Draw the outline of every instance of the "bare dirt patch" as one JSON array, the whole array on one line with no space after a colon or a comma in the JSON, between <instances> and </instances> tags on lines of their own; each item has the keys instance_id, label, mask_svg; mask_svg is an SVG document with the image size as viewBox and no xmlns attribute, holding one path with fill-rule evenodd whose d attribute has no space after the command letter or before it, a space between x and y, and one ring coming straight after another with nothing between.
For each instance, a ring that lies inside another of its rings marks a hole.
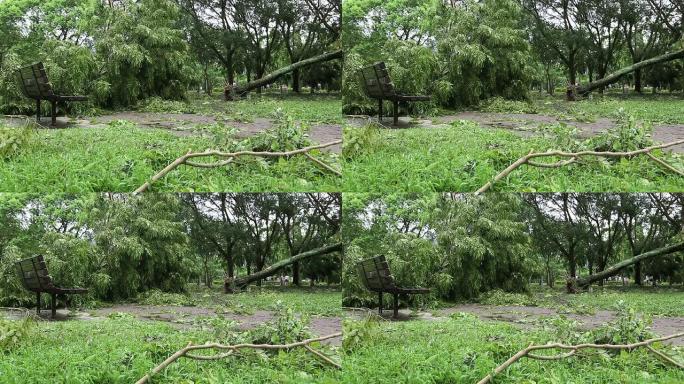
<instances>
[{"instance_id":1,"label":"bare dirt patch","mask_svg":"<svg viewBox=\"0 0 684 384\"><path fill-rule=\"evenodd\" d=\"M440 116L433 119L416 119L408 117L400 117L398 125L393 126L391 117L386 117L382 120L384 126L391 129L422 128L436 128L443 127L455 121L464 120L473 121L484 127L510 130L520 136L529 137L540 134L536 129L543 124L549 125L563 123L569 126L573 126L578 129L580 137L587 138L604 132L616 126L616 121L606 118L598 118L592 122L585 122L560 119L549 115L537 114L489 113L488 112L468 111L452 115ZM684 124L670 124L668 125L653 125L653 139L657 142L665 143L684 139ZM349 125L358 127L366 124L370 121L377 121L377 117L361 116L349 116L346 121ZM673 152L684 153L684 145L672 147Z\"/></svg>"},{"instance_id":2,"label":"bare dirt patch","mask_svg":"<svg viewBox=\"0 0 684 384\"><path fill-rule=\"evenodd\" d=\"M534 132L524 127L533 127L543 124L553 124L564 123L570 126L576 127L580 132L579 136L586 138L600 134L616 126L616 121L606 118L598 118L592 122L583 122L566 120L562 120L552 116L537 114L519 114L497 113L475 112L463 112L458 114L447 116L442 116L435 119L441 124L448 124L454 121L461 120L467 120L474 121L485 127L492 127L512 130L516 132L523 132L522 136L528 136ZM664 143L684 139L684 125L675 125L654 125L653 130L653 139L658 142ZM672 147L674 152L684 153L684 145Z\"/></svg>"},{"instance_id":3,"label":"bare dirt patch","mask_svg":"<svg viewBox=\"0 0 684 384\"><path fill-rule=\"evenodd\" d=\"M274 312L270 311L258 310L248 314L240 314L218 311L213 308L185 306L160 306L138 305L115 305L115 306L89 311L90 317L95 318L105 317L114 313L125 313L130 314L141 320L160 321L165 321L179 328L191 328L193 320L202 317L220 317L238 322L237 329L244 331L249 330L274 319ZM342 328L342 319L337 317L312 317L309 326L312 333L319 336L340 332ZM342 341L338 339L329 339L330 343L336 345Z\"/></svg>"},{"instance_id":4,"label":"bare dirt patch","mask_svg":"<svg viewBox=\"0 0 684 384\"><path fill-rule=\"evenodd\" d=\"M477 315L480 319L487 320L503 321L512 323L523 328L533 328L535 325L535 321L543 317L549 317L561 315L558 311L549 308L525 306L498 306L474 304L464 304L438 311L438 316L447 316L454 313L462 312ZM573 319L581 323L581 328L586 330L593 329L616 319L616 313L612 311L598 310L595 314L591 315L572 314L563 314L568 318ZM663 336L673 334L684 330L684 317L655 317L651 328L653 332ZM684 345L684 340L680 339L676 339L671 342L675 345Z\"/></svg>"},{"instance_id":5,"label":"bare dirt patch","mask_svg":"<svg viewBox=\"0 0 684 384\"><path fill-rule=\"evenodd\" d=\"M208 115L135 112L122 112L98 117L92 122L85 120L79 120L75 126L88 127L102 126L116 120L123 120L132 122L143 128L155 128L166 129L179 136L189 136L195 134L193 128L199 125L215 124L221 122L238 129L237 138L244 138L250 137L274 127L276 121L266 118L255 118L248 121L230 121L220 120ZM314 142L323 143L342 139L342 126L332 124L315 124L310 127L309 135ZM330 149L338 154L341 150L341 146L335 146Z\"/></svg>"}]
</instances>

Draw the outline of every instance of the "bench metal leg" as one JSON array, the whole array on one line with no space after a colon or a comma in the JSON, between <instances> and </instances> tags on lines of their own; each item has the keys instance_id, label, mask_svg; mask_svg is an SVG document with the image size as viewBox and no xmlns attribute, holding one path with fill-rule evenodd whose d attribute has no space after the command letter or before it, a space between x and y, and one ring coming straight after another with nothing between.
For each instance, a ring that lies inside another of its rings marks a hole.
<instances>
[{"instance_id":1,"label":"bench metal leg","mask_svg":"<svg viewBox=\"0 0 684 384\"><path fill-rule=\"evenodd\" d=\"M41 293L39 292L36 293L37 300L36 311L37 315L40 315L41 305Z\"/></svg>"},{"instance_id":2,"label":"bench metal leg","mask_svg":"<svg viewBox=\"0 0 684 384\"><path fill-rule=\"evenodd\" d=\"M396 318L398 317L398 312L399 298L397 293L395 293L393 298L394 312L393 317Z\"/></svg>"},{"instance_id":3,"label":"bench metal leg","mask_svg":"<svg viewBox=\"0 0 684 384\"><path fill-rule=\"evenodd\" d=\"M52 293L51 296L51 318L54 319L56 315L56 294Z\"/></svg>"},{"instance_id":4,"label":"bench metal leg","mask_svg":"<svg viewBox=\"0 0 684 384\"><path fill-rule=\"evenodd\" d=\"M379 310L379 315L382 315L383 299L383 294L381 290L379 293L379 307L378 312Z\"/></svg>"},{"instance_id":5,"label":"bench metal leg","mask_svg":"<svg viewBox=\"0 0 684 384\"><path fill-rule=\"evenodd\" d=\"M42 100L38 99L36 101L36 119L38 123L40 123L41 115L41 101Z\"/></svg>"},{"instance_id":6,"label":"bench metal leg","mask_svg":"<svg viewBox=\"0 0 684 384\"><path fill-rule=\"evenodd\" d=\"M396 126L398 125L399 111L399 103L396 99L393 103L393 116L394 122L393 120L393 125Z\"/></svg>"},{"instance_id":7,"label":"bench metal leg","mask_svg":"<svg viewBox=\"0 0 684 384\"><path fill-rule=\"evenodd\" d=\"M381 124L382 123L383 111L383 100L381 99L379 99L379 105L378 120Z\"/></svg>"},{"instance_id":8,"label":"bench metal leg","mask_svg":"<svg viewBox=\"0 0 684 384\"><path fill-rule=\"evenodd\" d=\"M51 125L56 127L57 103L56 101L52 101L51 104L51 115L52 121Z\"/></svg>"}]
</instances>

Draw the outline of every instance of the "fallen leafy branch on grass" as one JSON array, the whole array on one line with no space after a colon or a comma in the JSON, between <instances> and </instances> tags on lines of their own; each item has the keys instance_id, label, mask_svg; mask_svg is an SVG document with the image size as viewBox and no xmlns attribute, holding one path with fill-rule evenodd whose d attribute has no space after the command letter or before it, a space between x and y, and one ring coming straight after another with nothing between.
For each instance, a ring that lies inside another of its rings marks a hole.
<instances>
[{"instance_id":1,"label":"fallen leafy branch on grass","mask_svg":"<svg viewBox=\"0 0 684 384\"><path fill-rule=\"evenodd\" d=\"M632 151L622 152L600 151L591 151L569 152L559 151L537 152L531 152L517 160L508 167L495 176L492 181L488 182L474 193L479 194L487 191L497 182L506 177L518 168L525 164L536 167L545 168L558 168L575 163L582 157L591 156L613 158L629 158L641 155L645 155L666 169L680 175L684 175L684 171L678 170L663 160L656 157L651 152L658 149L663 149L678 145L684 144L684 139L672 142L648 147ZM567 160L561 160L554 163L543 163L531 161L535 158L552 157L567 158Z\"/></svg>"},{"instance_id":2,"label":"fallen leafy branch on grass","mask_svg":"<svg viewBox=\"0 0 684 384\"><path fill-rule=\"evenodd\" d=\"M594 344L590 343L574 345L569 345L558 343L554 343L543 345L535 345L531 344L526 348L518 352L503 363L494 369L493 373L486 376L476 384L486 384L491 382L495 375L499 374L505 370L511 365L524 357L539 360L559 360L573 356L581 349L625 350L630 351L642 347L644 347L664 361L684 370L684 366L662 352L658 351L651 347L653 343L684 337L684 331L673 335L650 339L635 343L629 344ZM552 349L566 350L568 352L555 355L542 355L532 354L533 351Z\"/></svg>"},{"instance_id":3,"label":"fallen leafy branch on grass","mask_svg":"<svg viewBox=\"0 0 684 384\"><path fill-rule=\"evenodd\" d=\"M152 370L151 373L146 375L136 382L136 384L142 384L147 383L152 376L160 372L177 360L182 357L198 360L217 360L232 356L241 349L281 350L288 350L299 347L303 347L309 352L313 354L325 363L341 370L341 365L319 351L310 346L311 343L317 342L343 336L341 332L331 334L288 344L247 344L225 345L217 343L208 343L201 345L194 345L190 343L184 348L176 352ZM207 349L220 350L225 352L213 355L201 355L191 354L190 352Z\"/></svg>"},{"instance_id":4,"label":"fallen leafy branch on grass","mask_svg":"<svg viewBox=\"0 0 684 384\"><path fill-rule=\"evenodd\" d=\"M138 193L144 192L155 182L164 177L169 173L183 164L189 166L201 168L218 168L232 163L234 159L243 156L252 156L272 158L279 157L289 157L297 155L304 155L310 160L324 169L341 177L342 173L320 160L312 156L309 152L316 149L320 149L341 144L343 140L338 140L330 142L306 147L290 151L282 152L265 152L253 151L223 152L216 150L209 150L202 152L190 152L178 158L133 192ZM189 160L201 157L212 157L225 158L226 160L219 161L212 163L204 163L191 161Z\"/></svg>"}]
</instances>

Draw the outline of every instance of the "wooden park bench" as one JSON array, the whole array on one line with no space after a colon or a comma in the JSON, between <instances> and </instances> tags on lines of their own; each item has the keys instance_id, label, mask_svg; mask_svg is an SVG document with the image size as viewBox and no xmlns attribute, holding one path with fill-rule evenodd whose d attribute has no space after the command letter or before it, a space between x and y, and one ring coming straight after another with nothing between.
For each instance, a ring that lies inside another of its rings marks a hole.
<instances>
[{"instance_id":1,"label":"wooden park bench","mask_svg":"<svg viewBox=\"0 0 684 384\"><path fill-rule=\"evenodd\" d=\"M393 318L398 316L399 295L418 294L426 294L430 293L430 289L424 288L412 288L398 287L390 271L388 262L386 260L384 255L380 255L372 258L361 261L356 265L363 284L369 291L378 292L379 296L379 314L382 315L383 305L383 292L393 294Z\"/></svg>"},{"instance_id":2,"label":"wooden park bench","mask_svg":"<svg viewBox=\"0 0 684 384\"><path fill-rule=\"evenodd\" d=\"M37 294L37 314L40 315L41 303L41 293L47 293L51 294L51 318L54 318L56 314L56 296L67 294L83 294L88 292L88 289L78 288L63 288L55 286L48 272L46 264L42 255L41 255L19 261L15 264L17 272L24 288Z\"/></svg>"},{"instance_id":3,"label":"wooden park bench","mask_svg":"<svg viewBox=\"0 0 684 384\"><path fill-rule=\"evenodd\" d=\"M383 100L388 100L393 102L393 125L398 125L399 103L415 102L422 101L427 101L431 100L431 96L415 95L405 95L397 92L394 87L384 62L378 62L370 66L361 69L360 72L361 81L366 95L370 98L378 100L379 111L378 112L379 121L382 122L383 110Z\"/></svg>"},{"instance_id":4,"label":"wooden park bench","mask_svg":"<svg viewBox=\"0 0 684 384\"><path fill-rule=\"evenodd\" d=\"M51 84L48 79L46 70L41 62L26 67L20 68L17 72L17 76L20 88L25 97L36 100L36 118L39 123L41 119L41 100L51 101L51 126L56 126L57 102L78 101L86 101L89 99L84 96L65 96L55 94Z\"/></svg>"}]
</instances>

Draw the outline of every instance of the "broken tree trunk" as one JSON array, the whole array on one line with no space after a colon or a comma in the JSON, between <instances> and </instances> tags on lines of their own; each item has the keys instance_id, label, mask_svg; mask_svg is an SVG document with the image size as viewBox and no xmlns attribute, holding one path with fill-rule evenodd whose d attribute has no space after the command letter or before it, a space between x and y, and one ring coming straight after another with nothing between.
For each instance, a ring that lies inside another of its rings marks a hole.
<instances>
[{"instance_id":1,"label":"broken tree trunk","mask_svg":"<svg viewBox=\"0 0 684 384\"><path fill-rule=\"evenodd\" d=\"M586 287L595 282L603 280L619 273L622 269L641 261L655 257L661 256L684 250L684 241L676 244L652 250L622 261L598 273L590 275L586 277L572 280L568 285L568 292L571 293L576 292L578 288Z\"/></svg>"},{"instance_id":2,"label":"broken tree trunk","mask_svg":"<svg viewBox=\"0 0 684 384\"><path fill-rule=\"evenodd\" d=\"M285 67L279 69L259 79L249 82L242 86L235 86L227 85L224 94L227 101L233 100L237 97L242 95L250 91L264 86L274 82L282 76L298 69L318 63L338 59L343 57L343 50L339 50L333 52L327 53L297 62Z\"/></svg>"},{"instance_id":3,"label":"broken tree trunk","mask_svg":"<svg viewBox=\"0 0 684 384\"><path fill-rule=\"evenodd\" d=\"M254 281L258 281L275 274L280 270L296 262L313 257L342 250L342 243L337 243L332 245L326 246L301 253L286 259L280 261L262 270L246 276L239 277L234 279L226 278L224 286L226 293L230 293L236 290L246 286Z\"/></svg>"},{"instance_id":4,"label":"broken tree trunk","mask_svg":"<svg viewBox=\"0 0 684 384\"><path fill-rule=\"evenodd\" d=\"M668 53L645 60L619 70L601 79L597 80L577 89L577 92L582 95L585 95L594 90L608 85L618 81L623 76L640 69L657 64L681 58L684 58L684 49L682 49L674 52Z\"/></svg>"}]
</instances>

